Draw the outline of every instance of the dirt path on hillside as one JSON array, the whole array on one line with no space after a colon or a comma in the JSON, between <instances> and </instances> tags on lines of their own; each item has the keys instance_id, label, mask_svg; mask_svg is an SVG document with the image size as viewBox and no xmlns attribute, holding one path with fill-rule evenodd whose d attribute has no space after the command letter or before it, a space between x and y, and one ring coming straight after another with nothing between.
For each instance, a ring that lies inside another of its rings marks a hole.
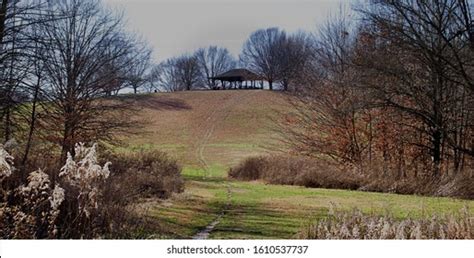
<instances>
[{"instance_id":1,"label":"dirt path on hillside","mask_svg":"<svg viewBox=\"0 0 474 258\"><path fill-rule=\"evenodd\" d=\"M204 154L206 146L213 135L218 125L218 121L224 121L229 115L232 110L232 108L251 93L251 92L237 96L229 95L229 99L224 99L222 103L216 107L212 108L207 116L203 125L205 127L203 135L195 148L197 157L205 173L204 177L210 177L209 165ZM224 187L227 189L227 201L223 208L217 213L217 217L203 229L193 236L193 239L208 239L213 230L220 222L223 217L231 207L232 191L230 183L226 179Z\"/></svg>"}]
</instances>

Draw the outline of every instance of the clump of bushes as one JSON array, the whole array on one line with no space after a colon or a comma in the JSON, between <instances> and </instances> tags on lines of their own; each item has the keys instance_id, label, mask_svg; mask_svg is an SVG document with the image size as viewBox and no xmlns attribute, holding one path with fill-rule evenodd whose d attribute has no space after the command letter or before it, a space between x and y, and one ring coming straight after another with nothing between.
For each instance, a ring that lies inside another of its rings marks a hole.
<instances>
[{"instance_id":1,"label":"clump of bushes","mask_svg":"<svg viewBox=\"0 0 474 258\"><path fill-rule=\"evenodd\" d=\"M112 180L110 192L124 192L123 194L129 200L134 200L137 198L146 198L151 197L166 198L170 197L173 193L178 193L184 191L184 181L181 175L181 168L175 160L169 158L166 153L156 150L151 150L147 151L141 151L133 153L118 153L105 155L102 159L111 161L110 169L114 172L111 179Z\"/></svg>"},{"instance_id":2,"label":"clump of bushes","mask_svg":"<svg viewBox=\"0 0 474 258\"><path fill-rule=\"evenodd\" d=\"M269 161L267 157L251 157L246 159L234 168L230 168L229 173L228 171L228 176L232 178L248 181L263 179L262 175L266 170L269 166Z\"/></svg>"},{"instance_id":3,"label":"clump of bushes","mask_svg":"<svg viewBox=\"0 0 474 258\"><path fill-rule=\"evenodd\" d=\"M169 158L166 153L155 150L148 150L130 153L104 153L100 159L104 161L111 161L110 168L112 172L108 182L103 189L103 193L107 207L108 216L113 218L110 230L106 236L109 238L147 238L152 235L155 237L163 230L156 220L148 217L146 212L140 204L142 199L147 198L160 198L164 199L169 197L174 193L178 193L184 191L184 181L181 175L181 169L176 160Z\"/></svg>"},{"instance_id":4,"label":"clump of bushes","mask_svg":"<svg viewBox=\"0 0 474 258\"><path fill-rule=\"evenodd\" d=\"M260 180L270 184L296 185L308 187L342 189L392 193L405 194L413 194L437 196L444 196L468 199L474 199L474 178L464 174L460 174L454 178L450 177L444 177L437 179L429 177L406 178L386 177L383 174L371 173L362 174L353 169L342 168L324 161L313 159L307 157L287 156L266 156L264 157L252 157L245 160L235 167L230 169L228 173L229 177L245 181Z\"/></svg>"},{"instance_id":5,"label":"clump of bushes","mask_svg":"<svg viewBox=\"0 0 474 258\"><path fill-rule=\"evenodd\" d=\"M237 166L230 169L228 175L232 178L249 181L256 180L262 180L268 183L273 184L296 185L308 187L335 188L344 189L357 189L361 187L361 180L360 175L353 173L340 173L333 167L328 164L324 164L305 157L279 156L269 156L267 157L252 157L245 160Z\"/></svg>"},{"instance_id":6,"label":"clump of bushes","mask_svg":"<svg viewBox=\"0 0 474 258\"><path fill-rule=\"evenodd\" d=\"M473 214L470 214L467 208L463 208L458 214L452 214L448 216L434 216L430 218L396 220L392 215L377 216L369 215L365 215L359 210L355 210L351 212L343 211L330 211L327 217L319 220L315 223L309 226L299 233L298 237L305 239L474 239L474 221Z\"/></svg>"},{"instance_id":7,"label":"clump of bushes","mask_svg":"<svg viewBox=\"0 0 474 258\"><path fill-rule=\"evenodd\" d=\"M127 155L107 155L99 159L97 152L97 144L87 148L84 144L77 144L73 155L69 153L65 163L58 172L52 171L48 174L40 169L29 174L25 183L20 176L14 177L18 172L13 163L14 159L0 144L0 182L2 186L0 194L0 238L4 239L15 238L27 239L36 238L109 238L136 237L132 232L136 230L143 230L143 223L148 221L144 218L140 218L131 204L139 198L146 197L154 197L165 198L176 192L183 191L184 184L180 174L181 170L175 161L170 159L163 153L155 151L138 153Z\"/></svg>"}]
</instances>

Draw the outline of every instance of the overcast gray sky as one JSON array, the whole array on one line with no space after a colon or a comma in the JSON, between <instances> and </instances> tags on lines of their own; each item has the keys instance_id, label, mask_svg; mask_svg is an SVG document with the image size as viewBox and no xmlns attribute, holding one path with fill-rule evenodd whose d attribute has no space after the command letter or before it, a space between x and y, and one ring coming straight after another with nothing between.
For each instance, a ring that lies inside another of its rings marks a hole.
<instances>
[{"instance_id":1,"label":"overcast gray sky","mask_svg":"<svg viewBox=\"0 0 474 258\"><path fill-rule=\"evenodd\" d=\"M341 3L349 4L352 0L103 0L109 5L124 11L128 22L129 29L137 32L143 36L154 49L154 55L155 61L159 62L167 58L189 52L193 52L196 48L212 45L226 47L237 57L241 50L243 44L250 34L257 29L277 26L289 32L301 30L310 31L315 31L318 24L323 23L329 14L337 12Z\"/></svg>"}]
</instances>

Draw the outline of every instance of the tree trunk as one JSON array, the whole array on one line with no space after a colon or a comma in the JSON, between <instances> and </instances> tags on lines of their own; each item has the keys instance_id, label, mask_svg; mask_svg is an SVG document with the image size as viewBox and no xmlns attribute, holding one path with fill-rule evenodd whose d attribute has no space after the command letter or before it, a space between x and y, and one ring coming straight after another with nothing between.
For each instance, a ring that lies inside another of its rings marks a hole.
<instances>
[{"instance_id":1,"label":"tree trunk","mask_svg":"<svg viewBox=\"0 0 474 258\"><path fill-rule=\"evenodd\" d=\"M273 81L271 80L267 81L269 82L269 90L273 90Z\"/></svg>"},{"instance_id":2,"label":"tree trunk","mask_svg":"<svg viewBox=\"0 0 474 258\"><path fill-rule=\"evenodd\" d=\"M282 82L284 89L284 91L288 91L289 87L289 82L287 80L283 80L283 84Z\"/></svg>"},{"instance_id":3,"label":"tree trunk","mask_svg":"<svg viewBox=\"0 0 474 258\"><path fill-rule=\"evenodd\" d=\"M67 158L67 154L69 153L74 156L74 135L73 122L70 116L66 116L66 120L64 124L63 138L62 142L61 159L61 165L62 163L63 165Z\"/></svg>"},{"instance_id":4,"label":"tree trunk","mask_svg":"<svg viewBox=\"0 0 474 258\"><path fill-rule=\"evenodd\" d=\"M441 130L436 129L432 135L432 142L433 146L432 149L432 156L434 168L433 171L433 176L436 178L440 176L441 156L442 135L443 134L439 131Z\"/></svg>"},{"instance_id":5,"label":"tree trunk","mask_svg":"<svg viewBox=\"0 0 474 258\"><path fill-rule=\"evenodd\" d=\"M26 165L31 147L33 136L35 130L36 120L36 114L37 102L39 93L40 79L38 79L37 83L35 86L35 90L33 98L32 109L31 114L31 118L28 136L27 141L25 148L25 150L22 161L22 174L26 173L25 172L24 170Z\"/></svg>"}]
</instances>

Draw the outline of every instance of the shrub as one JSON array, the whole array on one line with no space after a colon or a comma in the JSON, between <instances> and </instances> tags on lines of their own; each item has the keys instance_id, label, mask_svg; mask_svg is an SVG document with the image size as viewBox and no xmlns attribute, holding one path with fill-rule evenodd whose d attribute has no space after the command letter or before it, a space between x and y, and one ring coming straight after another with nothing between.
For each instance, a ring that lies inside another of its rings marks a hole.
<instances>
[{"instance_id":1,"label":"shrub","mask_svg":"<svg viewBox=\"0 0 474 258\"><path fill-rule=\"evenodd\" d=\"M155 150L150 151L142 151L133 153L109 154L102 158L112 161L111 168L114 172L112 176L112 182L108 191L115 192L126 192L121 196L125 196L129 200L134 200L137 198L146 198L150 197L167 198L172 194L184 191L184 181L181 175L181 168L175 160L171 159L163 152Z\"/></svg>"},{"instance_id":2,"label":"shrub","mask_svg":"<svg viewBox=\"0 0 474 258\"><path fill-rule=\"evenodd\" d=\"M229 177L242 180L262 180L268 183L273 184L299 185L309 187L337 188L346 189L358 189L361 185L361 180L357 174L351 173L340 173L333 167L328 164L324 165L308 158L287 156L288 157L278 156L271 156L269 157L254 157L246 160L236 167L229 170Z\"/></svg>"},{"instance_id":3,"label":"shrub","mask_svg":"<svg viewBox=\"0 0 474 258\"><path fill-rule=\"evenodd\" d=\"M139 203L141 198L166 198L175 193L184 191L184 181L181 175L181 169L175 160L169 158L165 153L158 151L142 151L135 153L112 153L104 154L100 159L111 161L110 169L112 172L107 184L102 189L106 214L110 221L110 232L104 237L111 238L143 238L158 233L163 230L157 223L155 219L148 218L143 208Z\"/></svg>"},{"instance_id":4,"label":"shrub","mask_svg":"<svg viewBox=\"0 0 474 258\"><path fill-rule=\"evenodd\" d=\"M307 227L299 233L298 237L305 239L473 239L474 235L474 222L473 215L469 213L466 207L457 214L452 214L448 216L434 216L430 218L418 219L410 219L396 220L390 215L379 216L365 215L359 210L348 212L339 211L335 212L329 212L328 216Z\"/></svg>"},{"instance_id":5,"label":"shrub","mask_svg":"<svg viewBox=\"0 0 474 258\"><path fill-rule=\"evenodd\" d=\"M228 173L229 177L248 181L261 179L261 175L266 168L268 163L267 159L263 157L250 157L234 168L230 168Z\"/></svg>"}]
</instances>

